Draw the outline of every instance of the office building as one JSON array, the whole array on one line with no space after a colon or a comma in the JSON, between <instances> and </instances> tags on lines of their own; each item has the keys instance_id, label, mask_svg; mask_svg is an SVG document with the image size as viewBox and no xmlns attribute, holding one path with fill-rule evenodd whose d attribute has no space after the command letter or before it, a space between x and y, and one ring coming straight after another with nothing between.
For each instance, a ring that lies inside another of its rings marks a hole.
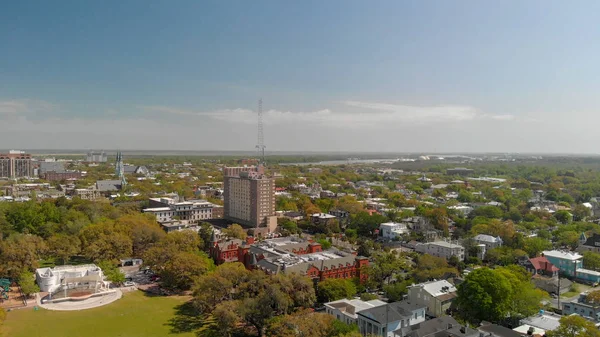
<instances>
[{"instance_id":1,"label":"office building","mask_svg":"<svg viewBox=\"0 0 600 337\"><path fill-rule=\"evenodd\" d=\"M247 227L265 227L269 228L269 232L273 232L277 225L275 210L275 180L266 176L264 171L264 167L259 165L250 167L224 167L224 218L235 222Z\"/></svg>"},{"instance_id":2,"label":"office building","mask_svg":"<svg viewBox=\"0 0 600 337\"><path fill-rule=\"evenodd\" d=\"M26 154L24 151L12 150L7 153L0 153L0 178L7 178L11 179L31 177L33 174L33 170L31 156L30 154Z\"/></svg>"}]
</instances>

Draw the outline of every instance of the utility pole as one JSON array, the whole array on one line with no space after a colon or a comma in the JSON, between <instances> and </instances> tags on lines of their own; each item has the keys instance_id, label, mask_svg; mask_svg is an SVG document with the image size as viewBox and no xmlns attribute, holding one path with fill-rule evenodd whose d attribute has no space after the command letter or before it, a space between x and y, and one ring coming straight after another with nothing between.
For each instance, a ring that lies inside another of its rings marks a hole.
<instances>
[{"instance_id":1,"label":"utility pole","mask_svg":"<svg viewBox=\"0 0 600 337\"><path fill-rule=\"evenodd\" d=\"M559 310L562 310L560 304L560 295L561 283L560 270L558 273L558 281L557 298L558 300L557 305Z\"/></svg>"}]
</instances>

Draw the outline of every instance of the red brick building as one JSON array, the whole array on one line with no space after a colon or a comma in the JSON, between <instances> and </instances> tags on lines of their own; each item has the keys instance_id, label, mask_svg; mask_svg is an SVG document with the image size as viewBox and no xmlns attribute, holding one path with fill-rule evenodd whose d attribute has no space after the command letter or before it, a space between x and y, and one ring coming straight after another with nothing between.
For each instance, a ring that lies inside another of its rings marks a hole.
<instances>
[{"instance_id":1,"label":"red brick building","mask_svg":"<svg viewBox=\"0 0 600 337\"><path fill-rule=\"evenodd\" d=\"M364 281L367 276L360 271L369 264L368 258L360 257L353 253L331 250L324 251L319 243L289 237L267 240L260 242L254 242L254 238L248 237L245 241L237 239L218 241L213 237L213 243L209 252L217 265L228 262L239 262L244 264L247 269L260 269L269 274L286 273L297 273L320 281L330 278L337 278L348 279L357 277Z\"/></svg>"},{"instance_id":2,"label":"red brick building","mask_svg":"<svg viewBox=\"0 0 600 337\"><path fill-rule=\"evenodd\" d=\"M48 171L48 172L41 173L40 178L45 180L48 181L59 181L71 179L80 179L82 175L81 172L62 172Z\"/></svg>"}]
</instances>

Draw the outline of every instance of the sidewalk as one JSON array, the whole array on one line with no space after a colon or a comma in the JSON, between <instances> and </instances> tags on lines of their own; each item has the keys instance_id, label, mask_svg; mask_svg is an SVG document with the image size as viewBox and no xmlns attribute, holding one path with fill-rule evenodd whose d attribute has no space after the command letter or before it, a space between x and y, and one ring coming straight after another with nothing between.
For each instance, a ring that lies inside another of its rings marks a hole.
<instances>
[{"instance_id":1,"label":"sidewalk","mask_svg":"<svg viewBox=\"0 0 600 337\"><path fill-rule=\"evenodd\" d=\"M122 291L119 289L115 289L115 292L105 295L96 297L92 297L88 299L80 301L69 301L53 303L48 303L42 304L41 301L42 298L38 295L36 295L36 301L38 306L45 309L49 310L64 311L69 311L82 310L94 308L106 305L111 303L121 298L122 296Z\"/></svg>"}]
</instances>

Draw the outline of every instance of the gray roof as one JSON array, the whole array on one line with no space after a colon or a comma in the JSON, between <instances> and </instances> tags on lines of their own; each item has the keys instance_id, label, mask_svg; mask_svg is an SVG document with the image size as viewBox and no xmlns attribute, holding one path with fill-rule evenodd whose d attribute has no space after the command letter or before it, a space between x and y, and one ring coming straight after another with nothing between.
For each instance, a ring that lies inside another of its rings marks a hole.
<instances>
[{"instance_id":1,"label":"gray roof","mask_svg":"<svg viewBox=\"0 0 600 337\"><path fill-rule=\"evenodd\" d=\"M474 240L484 242L496 243L498 242L502 243L502 239L499 237L494 237L490 235L483 234L479 234L473 238Z\"/></svg>"},{"instance_id":2,"label":"gray roof","mask_svg":"<svg viewBox=\"0 0 600 337\"><path fill-rule=\"evenodd\" d=\"M466 327L461 326L455 319L449 316L441 316L443 317L435 318L406 328L398 329L405 332L406 336L411 337L421 337L430 336L437 337L460 336L468 337L473 336L478 336L478 332L476 330ZM464 332L460 331L464 328Z\"/></svg>"},{"instance_id":3,"label":"gray roof","mask_svg":"<svg viewBox=\"0 0 600 337\"><path fill-rule=\"evenodd\" d=\"M120 190L122 186L122 184L121 180L100 180L96 182L96 186L97 190L103 192Z\"/></svg>"},{"instance_id":4,"label":"gray roof","mask_svg":"<svg viewBox=\"0 0 600 337\"><path fill-rule=\"evenodd\" d=\"M492 334L495 337L521 337L523 336L519 333L513 330L496 324L492 324L487 322L482 322L482 324L478 329L479 331Z\"/></svg>"},{"instance_id":5,"label":"gray roof","mask_svg":"<svg viewBox=\"0 0 600 337\"><path fill-rule=\"evenodd\" d=\"M414 311L421 309L425 309L427 307L425 306L410 303L406 301L396 302L390 303L386 305L375 307L369 309L361 310L357 315L365 317L380 323L387 323L394 322L412 317Z\"/></svg>"},{"instance_id":6,"label":"gray roof","mask_svg":"<svg viewBox=\"0 0 600 337\"><path fill-rule=\"evenodd\" d=\"M281 272L290 273L305 274L311 266L315 266L319 270L330 269L339 267L339 265L354 265L357 256L348 253L345 255L327 259L321 259L307 260L307 258L314 254L299 255L297 256L293 254L278 256L270 256L258 261L258 267L274 274ZM325 251L324 253L332 254L332 251ZM251 246L250 252L253 252L252 248L256 247ZM314 253L317 254L323 254L321 253Z\"/></svg>"},{"instance_id":7,"label":"gray roof","mask_svg":"<svg viewBox=\"0 0 600 337\"><path fill-rule=\"evenodd\" d=\"M39 162L39 167L40 173L51 172L55 172L60 173L65 172L65 167L64 162L49 162L41 161L43 162Z\"/></svg>"}]
</instances>

